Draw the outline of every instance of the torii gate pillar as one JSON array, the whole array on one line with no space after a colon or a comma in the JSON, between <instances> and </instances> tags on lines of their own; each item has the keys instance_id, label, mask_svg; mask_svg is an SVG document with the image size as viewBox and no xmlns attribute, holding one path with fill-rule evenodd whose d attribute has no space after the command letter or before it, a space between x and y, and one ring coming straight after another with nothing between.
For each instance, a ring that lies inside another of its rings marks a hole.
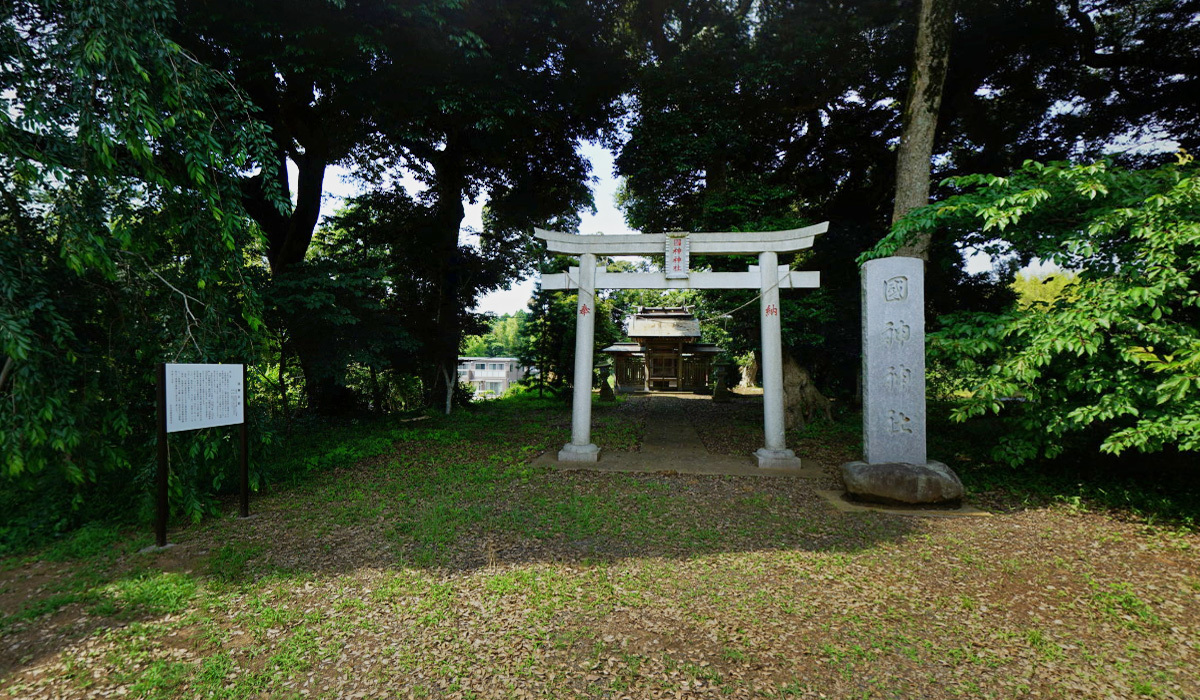
<instances>
[{"instance_id":1,"label":"torii gate pillar","mask_svg":"<svg viewBox=\"0 0 1200 700\"><path fill-rule=\"evenodd\" d=\"M546 242L549 252L579 256L580 265L566 273L542 275L543 290L578 290L575 368L572 415L572 440L557 453L560 462L596 462L601 450L590 440L596 288L687 289L759 289L763 369L765 446L755 453L759 468L798 469L801 461L785 446L785 429L779 288L819 288L819 272L796 272L778 265L778 254L810 248L815 237L828 230L828 222L800 229L768 232L641 234L607 236L570 234L535 229L535 235ZM661 255L671 257L672 273L610 273L596 268L596 255ZM687 269L688 254L758 254L760 264L744 272L692 272Z\"/></svg>"},{"instance_id":2,"label":"torii gate pillar","mask_svg":"<svg viewBox=\"0 0 1200 700\"><path fill-rule=\"evenodd\" d=\"M596 257L594 253L581 253L580 258L580 269L576 321L576 342L573 387L572 420L572 440L558 452L559 462L597 462L600 449L590 440L592 379L595 325L595 287Z\"/></svg>"},{"instance_id":3,"label":"torii gate pillar","mask_svg":"<svg viewBox=\"0 0 1200 700\"><path fill-rule=\"evenodd\" d=\"M759 468L800 468L800 460L785 445L785 422L782 368L781 327L779 305L779 286L777 273L778 265L776 252L762 252L759 256L759 267L761 279L760 313L765 446L755 452Z\"/></svg>"}]
</instances>

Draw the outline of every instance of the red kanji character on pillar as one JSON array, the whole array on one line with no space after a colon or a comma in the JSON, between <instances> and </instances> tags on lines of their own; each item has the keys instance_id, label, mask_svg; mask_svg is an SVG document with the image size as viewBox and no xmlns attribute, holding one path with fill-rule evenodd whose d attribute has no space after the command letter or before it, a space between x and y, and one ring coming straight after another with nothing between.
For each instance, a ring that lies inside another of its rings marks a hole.
<instances>
[{"instance_id":1,"label":"red kanji character on pillar","mask_svg":"<svg viewBox=\"0 0 1200 700\"><path fill-rule=\"evenodd\" d=\"M769 316L774 315L778 315L778 308L773 305L768 305L765 311L765 315Z\"/></svg>"},{"instance_id":2,"label":"red kanji character on pillar","mask_svg":"<svg viewBox=\"0 0 1200 700\"><path fill-rule=\"evenodd\" d=\"M590 313L590 309L589 309L588 305L584 304L580 309L579 313L581 314L579 315L586 315Z\"/></svg>"}]
</instances>

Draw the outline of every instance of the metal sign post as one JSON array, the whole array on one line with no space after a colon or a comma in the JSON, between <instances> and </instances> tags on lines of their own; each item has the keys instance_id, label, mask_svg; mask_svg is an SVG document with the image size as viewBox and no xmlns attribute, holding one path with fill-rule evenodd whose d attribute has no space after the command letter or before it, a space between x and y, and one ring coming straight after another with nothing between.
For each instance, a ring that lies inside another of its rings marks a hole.
<instances>
[{"instance_id":1,"label":"metal sign post","mask_svg":"<svg viewBox=\"0 0 1200 700\"><path fill-rule=\"evenodd\" d=\"M229 425L239 425L240 459L240 517L249 518L248 452L246 372L245 365L205 364L163 364L158 367L157 398L157 449L158 455L156 533L156 547L167 547L167 528L169 516L169 470L168 433Z\"/></svg>"},{"instance_id":2,"label":"metal sign post","mask_svg":"<svg viewBox=\"0 0 1200 700\"><path fill-rule=\"evenodd\" d=\"M168 494L169 468L167 433L166 380L166 364L160 364L158 370L158 378L157 395L158 399L157 432L157 448L158 458L157 481L156 546L161 548L167 546L167 523L169 511Z\"/></svg>"},{"instance_id":3,"label":"metal sign post","mask_svg":"<svg viewBox=\"0 0 1200 700\"><path fill-rule=\"evenodd\" d=\"M243 419L240 425L240 501L239 516L244 519L249 517L249 494L248 471L248 443L247 422L245 418L248 414L247 408L246 375L245 365L241 365L242 401L242 411Z\"/></svg>"}]
</instances>

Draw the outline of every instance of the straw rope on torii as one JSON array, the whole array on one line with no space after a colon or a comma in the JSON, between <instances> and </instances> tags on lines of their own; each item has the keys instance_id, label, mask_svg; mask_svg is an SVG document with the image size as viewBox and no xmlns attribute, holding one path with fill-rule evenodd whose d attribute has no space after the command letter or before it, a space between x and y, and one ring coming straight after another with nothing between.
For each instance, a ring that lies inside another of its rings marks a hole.
<instances>
[{"instance_id":1,"label":"straw rope on torii","mask_svg":"<svg viewBox=\"0 0 1200 700\"><path fill-rule=\"evenodd\" d=\"M816 236L828 231L828 221L817 225L787 231L711 233L673 233L621 235L580 235L535 229L535 236L545 241L549 252L579 256L579 266L564 273L542 275L543 290L578 290L575 374L572 420L572 440L557 453L560 461L595 462L599 457L599 448L591 442L591 385L595 321L595 289L759 289L762 348L765 446L754 453L761 468L799 468L801 462L785 445L785 433L779 288L819 288L820 272L797 272L778 264L778 254L793 252L811 247ZM687 264L691 254L758 254L759 264L741 272L692 272ZM668 262L663 272L612 273L597 268L596 256L653 255L665 254Z\"/></svg>"}]
</instances>

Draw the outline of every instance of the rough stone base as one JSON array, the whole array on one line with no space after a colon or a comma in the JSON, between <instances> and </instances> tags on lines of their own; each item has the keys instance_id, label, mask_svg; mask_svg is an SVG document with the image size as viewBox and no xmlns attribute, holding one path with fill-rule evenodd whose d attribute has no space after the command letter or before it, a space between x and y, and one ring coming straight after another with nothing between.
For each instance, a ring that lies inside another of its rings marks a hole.
<instances>
[{"instance_id":1,"label":"rough stone base","mask_svg":"<svg viewBox=\"0 0 1200 700\"><path fill-rule=\"evenodd\" d=\"M855 513L877 512L903 516L926 518L972 518L993 517L990 513L963 503L958 505L942 505L938 506L924 505L915 506L894 504L881 504L849 499L847 494L841 490L815 489L815 493L833 508L840 512Z\"/></svg>"},{"instance_id":2,"label":"rough stone base","mask_svg":"<svg viewBox=\"0 0 1200 700\"><path fill-rule=\"evenodd\" d=\"M792 450L770 450L764 447L756 451L753 455L756 457L759 468L781 469L801 469L801 460L796 456Z\"/></svg>"},{"instance_id":3,"label":"rough stone base","mask_svg":"<svg viewBox=\"0 0 1200 700\"><path fill-rule=\"evenodd\" d=\"M567 443L558 453L558 460L561 462L586 462L593 463L598 461L600 450L595 444L590 444L581 446L571 443Z\"/></svg>"},{"instance_id":4,"label":"rough stone base","mask_svg":"<svg viewBox=\"0 0 1200 700\"><path fill-rule=\"evenodd\" d=\"M954 505L960 503L964 494L964 489L957 475L945 464L931 460L924 465L904 463L887 463L869 464L859 461L846 463L841 467L848 497L857 500L883 504L916 505Z\"/></svg>"}]
</instances>

